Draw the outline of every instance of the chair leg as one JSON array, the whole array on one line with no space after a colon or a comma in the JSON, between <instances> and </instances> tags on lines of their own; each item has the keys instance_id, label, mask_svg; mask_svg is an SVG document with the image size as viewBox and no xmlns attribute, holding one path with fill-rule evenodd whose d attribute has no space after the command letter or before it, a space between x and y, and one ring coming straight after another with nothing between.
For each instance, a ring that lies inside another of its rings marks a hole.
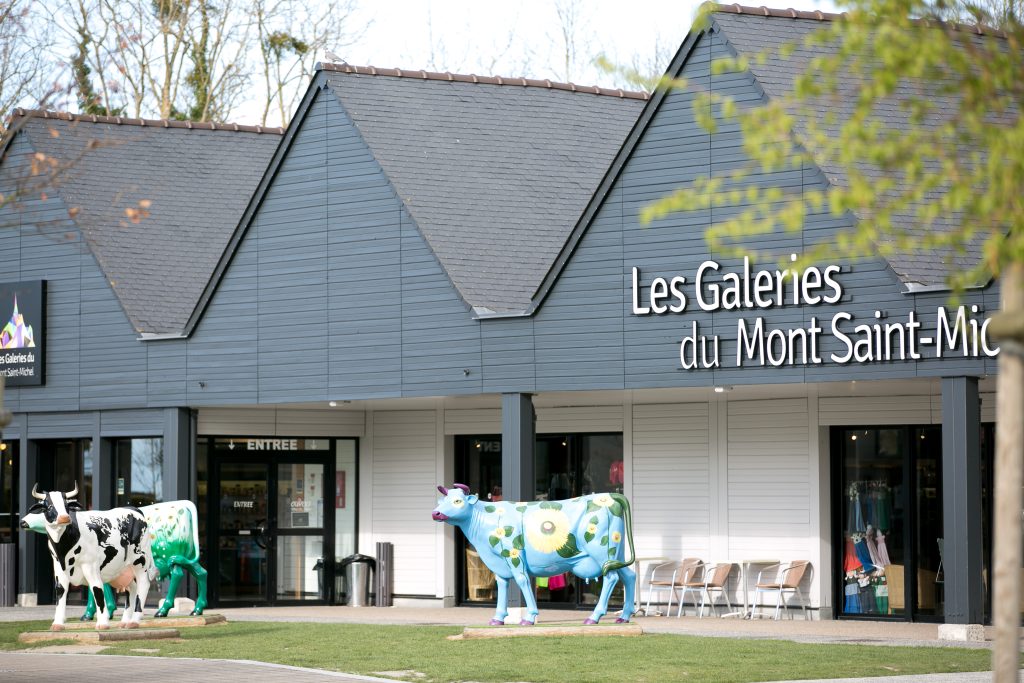
<instances>
[{"instance_id":1,"label":"chair leg","mask_svg":"<svg viewBox=\"0 0 1024 683\"><path fill-rule=\"evenodd\" d=\"M774 615L773 620L779 620L782 604L782 591L780 588L777 593L776 609Z\"/></svg>"},{"instance_id":2,"label":"chair leg","mask_svg":"<svg viewBox=\"0 0 1024 683\"><path fill-rule=\"evenodd\" d=\"M706 602L710 602L712 612L715 613L715 608L713 600L711 600L710 595L706 587L702 588L701 602L698 614L698 618L703 618L704 614L704 610Z\"/></svg>"}]
</instances>

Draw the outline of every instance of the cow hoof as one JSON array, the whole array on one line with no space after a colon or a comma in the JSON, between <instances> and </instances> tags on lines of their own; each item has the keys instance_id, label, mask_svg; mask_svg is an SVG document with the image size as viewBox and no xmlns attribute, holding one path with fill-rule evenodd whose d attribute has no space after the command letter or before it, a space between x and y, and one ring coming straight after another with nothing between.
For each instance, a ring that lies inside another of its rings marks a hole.
<instances>
[{"instance_id":1,"label":"cow hoof","mask_svg":"<svg viewBox=\"0 0 1024 683\"><path fill-rule=\"evenodd\" d=\"M190 616L200 616L204 613L202 609L194 609L190 614Z\"/></svg>"},{"instance_id":2,"label":"cow hoof","mask_svg":"<svg viewBox=\"0 0 1024 683\"><path fill-rule=\"evenodd\" d=\"M97 624L96 629L99 630L107 630L110 628L108 624Z\"/></svg>"},{"instance_id":3,"label":"cow hoof","mask_svg":"<svg viewBox=\"0 0 1024 683\"><path fill-rule=\"evenodd\" d=\"M61 631L65 630L65 628L63 624L57 624L55 623L51 625L50 630L53 631Z\"/></svg>"},{"instance_id":4,"label":"cow hoof","mask_svg":"<svg viewBox=\"0 0 1024 683\"><path fill-rule=\"evenodd\" d=\"M135 629L140 628L140 624L136 622L130 622L124 625L124 627L128 629Z\"/></svg>"},{"instance_id":5,"label":"cow hoof","mask_svg":"<svg viewBox=\"0 0 1024 683\"><path fill-rule=\"evenodd\" d=\"M585 625L593 625L598 623L598 621L591 618L587 618L583 623Z\"/></svg>"},{"instance_id":6,"label":"cow hoof","mask_svg":"<svg viewBox=\"0 0 1024 683\"><path fill-rule=\"evenodd\" d=\"M519 624L521 626L533 626L536 624L532 621L526 620L527 619L522 619Z\"/></svg>"},{"instance_id":7,"label":"cow hoof","mask_svg":"<svg viewBox=\"0 0 1024 683\"><path fill-rule=\"evenodd\" d=\"M492 619L488 622L490 626L499 626L504 625L504 621L496 619Z\"/></svg>"},{"instance_id":8,"label":"cow hoof","mask_svg":"<svg viewBox=\"0 0 1024 683\"><path fill-rule=\"evenodd\" d=\"M617 618L615 622L616 624L629 623L629 619L619 618Z\"/></svg>"},{"instance_id":9,"label":"cow hoof","mask_svg":"<svg viewBox=\"0 0 1024 683\"><path fill-rule=\"evenodd\" d=\"M157 611L154 615L155 618L160 618L167 617L168 612L162 609Z\"/></svg>"}]
</instances>

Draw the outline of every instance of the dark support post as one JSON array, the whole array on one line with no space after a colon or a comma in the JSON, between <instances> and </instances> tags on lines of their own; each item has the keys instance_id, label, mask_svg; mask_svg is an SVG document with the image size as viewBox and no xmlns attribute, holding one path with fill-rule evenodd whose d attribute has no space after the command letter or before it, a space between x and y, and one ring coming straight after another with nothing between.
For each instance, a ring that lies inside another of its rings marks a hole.
<instances>
[{"instance_id":1,"label":"dark support post","mask_svg":"<svg viewBox=\"0 0 1024 683\"><path fill-rule=\"evenodd\" d=\"M504 500L513 502L534 500L534 473L535 417L531 394L508 393L502 395L502 495ZM511 608L521 608L524 604L522 597L514 582L510 582L507 605Z\"/></svg>"},{"instance_id":2,"label":"dark support post","mask_svg":"<svg viewBox=\"0 0 1024 683\"><path fill-rule=\"evenodd\" d=\"M191 455L193 442L191 412L186 408L169 408L164 410L163 465L162 497L164 501L190 499L192 469Z\"/></svg>"},{"instance_id":3,"label":"dark support post","mask_svg":"<svg viewBox=\"0 0 1024 683\"><path fill-rule=\"evenodd\" d=\"M944 547L942 561L944 578L945 620L948 624L983 624L983 555L981 505L982 495L980 449L980 410L977 377L950 377L942 379L942 470Z\"/></svg>"},{"instance_id":4,"label":"dark support post","mask_svg":"<svg viewBox=\"0 0 1024 683\"><path fill-rule=\"evenodd\" d=\"M43 556L40 551L43 545L43 539L38 533L27 531L20 531L18 559L18 604L29 606L36 604L38 590L37 579ZM27 425L23 421L19 449L18 486L19 493L18 497L20 514L24 515L36 501L30 494L39 477L39 461L36 445L27 438Z\"/></svg>"},{"instance_id":5,"label":"dark support post","mask_svg":"<svg viewBox=\"0 0 1024 683\"><path fill-rule=\"evenodd\" d=\"M508 393L502 395L502 493L504 500L513 502L533 500L535 483L534 478L534 461L535 423L531 394Z\"/></svg>"},{"instance_id":6,"label":"dark support post","mask_svg":"<svg viewBox=\"0 0 1024 683\"><path fill-rule=\"evenodd\" d=\"M102 510L107 510L117 505L115 484L116 466L114 460L113 445L110 439L97 439L92 451L97 454L97 459L94 464L93 485L93 509Z\"/></svg>"},{"instance_id":7,"label":"dark support post","mask_svg":"<svg viewBox=\"0 0 1024 683\"><path fill-rule=\"evenodd\" d=\"M93 498L91 502L91 509L98 510L106 510L116 506L116 493L115 484L116 466L111 441L102 438L101 419L101 412L96 412L94 416L94 429L91 448L94 460L93 465Z\"/></svg>"}]
</instances>

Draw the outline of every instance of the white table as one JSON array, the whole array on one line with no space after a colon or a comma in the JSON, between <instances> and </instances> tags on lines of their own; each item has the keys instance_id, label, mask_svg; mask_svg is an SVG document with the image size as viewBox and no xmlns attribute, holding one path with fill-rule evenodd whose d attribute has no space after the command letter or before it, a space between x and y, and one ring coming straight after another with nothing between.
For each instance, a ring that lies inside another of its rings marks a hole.
<instances>
[{"instance_id":1,"label":"white table","mask_svg":"<svg viewBox=\"0 0 1024 683\"><path fill-rule=\"evenodd\" d=\"M638 614L642 613L646 616L648 616L642 607L643 603L643 588L642 583L644 576L642 569L642 564L646 562L660 562L658 563L673 561L669 557L659 556L636 557L637 575L637 583L635 593L635 608L634 613Z\"/></svg>"},{"instance_id":2,"label":"white table","mask_svg":"<svg viewBox=\"0 0 1024 683\"><path fill-rule=\"evenodd\" d=\"M753 611L753 607L750 603L749 594L749 579L751 567L756 566L764 567L781 563L779 559L756 559L731 560L732 563L739 566L740 570L740 576L739 580L741 585L743 598L743 610L729 613L722 616L723 618L732 617L748 619L752 618Z\"/></svg>"}]
</instances>

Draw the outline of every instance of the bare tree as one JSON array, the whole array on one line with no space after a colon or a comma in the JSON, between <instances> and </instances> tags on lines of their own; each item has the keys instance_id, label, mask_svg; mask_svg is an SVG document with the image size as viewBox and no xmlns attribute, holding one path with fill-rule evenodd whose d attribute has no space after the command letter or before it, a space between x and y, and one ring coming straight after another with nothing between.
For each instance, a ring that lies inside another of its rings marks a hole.
<instances>
[{"instance_id":1,"label":"bare tree","mask_svg":"<svg viewBox=\"0 0 1024 683\"><path fill-rule=\"evenodd\" d=\"M589 52L590 42L586 35L588 28L588 22L585 15L583 3L579 0L554 0L553 5L558 20L557 33L552 37L552 41L560 45L560 55L563 66L563 72L561 76L565 81L569 82L579 75L581 62L589 62Z\"/></svg>"},{"instance_id":2,"label":"bare tree","mask_svg":"<svg viewBox=\"0 0 1024 683\"><path fill-rule=\"evenodd\" d=\"M236 0L222 0L215 4L208 0L196 0L196 10L186 32L188 51L191 68L185 79L189 92L187 118L198 121L227 120L249 81L246 59L252 33L252 23L248 20L238 20L237 17L245 17L248 9Z\"/></svg>"},{"instance_id":3,"label":"bare tree","mask_svg":"<svg viewBox=\"0 0 1024 683\"><path fill-rule=\"evenodd\" d=\"M663 79L665 72L677 46L676 42L666 41L660 34L655 37L653 49L643 53L634 53L627 63L618 63L604 53L598 55L594 61L600 71L612 77L614 86L623 89L653 91Z\"/></svg>"},{"instance_id":4,"label":"bare tree","mask_svg":"<svg viewBox=\"0 0 1024 683\"><path fill-rule=\"evenodd\" d=\"M278 117L282 126L286 126L289 118L302 93L302 85L312 77L317 55L329 51L339 52L357 42L363 35L370 24L356 22L354 17L357 7L356 0L329 0L326 4L310 8L303 0L251 0L265 87L261 123L265 125L271 116Z\"/></svg>"},{"instance_id":5,"label":"bare tree","mask_svg":"<svg viewBox=\"0 0 1024 683\"><path fill-rule=\"evenodd\" d=\"M52 32L48 29L49 19L32 0L0 0L0 127L7 120L12 109L20 104L38 106L52 97L58 89L48 77L54 70L51 58L53 42Z\"/></svg>"}]
</instances>

